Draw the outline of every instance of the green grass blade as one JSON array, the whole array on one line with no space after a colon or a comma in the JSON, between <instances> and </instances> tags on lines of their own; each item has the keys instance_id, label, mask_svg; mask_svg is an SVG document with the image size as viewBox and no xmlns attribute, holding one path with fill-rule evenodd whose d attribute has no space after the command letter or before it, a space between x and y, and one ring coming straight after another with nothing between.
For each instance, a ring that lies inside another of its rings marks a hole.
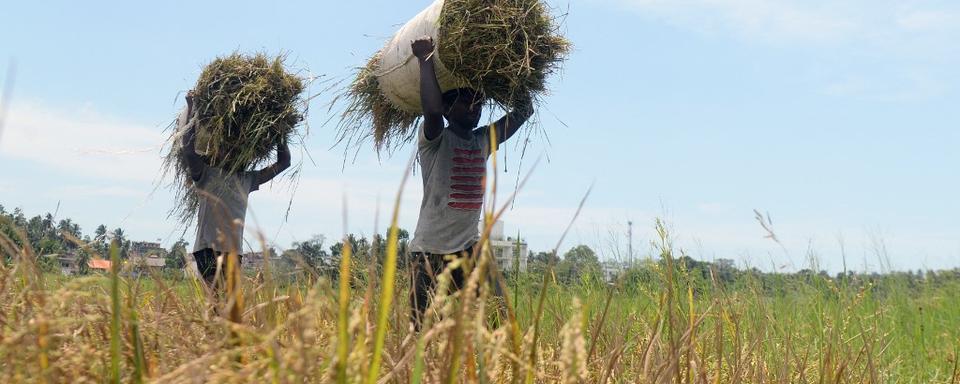
<instances>
[{"instance_id":1,"label":"green grass blade","mask_svg":"<svg viewBox=\"0 0 960 384\"><path fill-rule=\"evenodd\" d=\"M411 382L413 384L420 384L422 381L424 370L424 363L425 337L422 335L418 341L417 346L414 363L414 368L412 373Z\"/></svg>"},{"instance_id":2,"label":"green grass blade","mask_svg":"<svg viewBox=\"0 0 960 384\"><path fill-rule=\"evenodd\" d=\"M118 245L115 241L110 248L111 261L110 270L110 284L111 306L112 313L111 320L110 354L111 358L110 367L111 383L120 384L120 364L121 342L121 318L120 287L119 274L120 264L119 249Z\"/></svg>"},{"instance_id":3,"label":"green grass blade","mask_svg":"<svg viewBox=\"0 0 960 384\"><path fill-rule=\"evenodd\" d=\"M382 360L382 353L384 346L390 311L394 294L395 277L397 266L398 240L398 221L401 199L405 183L410 173L410 169L416 157L415 153L410 159L405 170L395 201L393 213L387 241L387 250L386 259L384 264L377 324L372 359L366 382L370 384L376 384Z\"/></svg>"},{"instance_id":4,"label":"green grass blade","mask_svg":"<svg viewBox=\"0 0 960 384\"><path fill-rule=\"evenodd\" d=\"M131 337L134 343L134 354L133 358L134 368L134 373L133 382L138 384L143 382L144 371L145 365L145 361L143 341L140 333L138 317L136 306L136 292L133 292L128 298L128 304L130 313L131 329Z\"/></svg>"},{"instance_id":5,"label":"green grass blade","mask_svg":"<svg viewBox=\"0 0 960 384\"><path fill-rule=\"evenodd\" d=\"M337 358L337 383L347 383L347 363L349 348L349 336L348 332L349 320L350 282L351 245L348 239L345 238L342 252L339 279L339 306L338 325Z\"/></svg>"}]
</instances>

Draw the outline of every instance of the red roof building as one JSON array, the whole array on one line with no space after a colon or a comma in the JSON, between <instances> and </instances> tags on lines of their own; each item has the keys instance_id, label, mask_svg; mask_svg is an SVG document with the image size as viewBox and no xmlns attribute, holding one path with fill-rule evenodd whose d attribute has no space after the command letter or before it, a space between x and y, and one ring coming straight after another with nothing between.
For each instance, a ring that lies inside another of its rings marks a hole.
<instances>
[{"instance_id":1,"label":"red roof building","mask_svg":"<svg viewBox=\"0 0 960 384\"><path fill-rule=\"evenodd\" d=\"M91 270L105 271L109 271L111 267L111 261L103 259L92 259L88 261L88 265Z\"/></svg>"}]
</instances>

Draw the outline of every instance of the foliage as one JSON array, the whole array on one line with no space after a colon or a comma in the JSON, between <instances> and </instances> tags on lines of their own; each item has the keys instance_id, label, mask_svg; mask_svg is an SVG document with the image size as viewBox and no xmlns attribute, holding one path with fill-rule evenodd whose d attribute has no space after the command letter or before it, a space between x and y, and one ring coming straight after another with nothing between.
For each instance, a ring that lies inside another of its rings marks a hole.
<instances>
[{"instance_id":1,"label":"foliage","mask_svg":"<svg viewBox=\"0 0 960 384\"><path fill-rule=\"evenodd\" d=\"M90 273L89 261L91 260L91 251L89 247L83 247L78 249L76 254L77 272L80 276L86 275ZM87 240L86 243L90 243Z\"/></svg>"},{"instance_id":2,"label":"foliage","mask_svg":"<svg viewBox=\"0 0 960 384\"><path fill-rule=\"evenodd\" d=\"M729 261L704 262L674 251L665 232L655 255L631 267L610 284L596 279L596 255L586 246L573 247L560 262L580 276L555 284L541 275L526 273L515 280L504 297L492 297L481 273L489 255L475 263L464 289L452 293L439 289L422 333L412 333L405 299L410 283L400 272L393 306L382 312L379 273L359 279L378 247L358 236L346 237L349 244L366 245L366 255L357 255L358 269L347 268L337 296L329 279L275 281L270 274L240 277L241 290L234 290L225 301L213 301L196 282L116 273L72 278L38 271L39 258L28 243L12 247L13 239L0 235L0 250L11 263L0 266L0 341L0 382L103 382L115 374L118 382L332 382L359 382L370 376L376 382L615 382L621 378L654 383L784 383L807 382L886 383L891 382L954 383L960 380L956 341L960 338L960 270L830 274L809 269L792 273L766 273L753 269L735 269ZM383 347L372 347L378 319L385 321ZM219 317L224 305L245 305L233 319ZM30 220L2 212L6 235L15 220L28 225ZM324 240L312 239L302 251L323 250ZM379 375L371 363L378 352L386 358ZM535 254L531 259L551 266L550 254ZM437 285L450 286L450 276L442 273Z\"/></svg>"},{"instance_id":3,"label":"foliage","mask_svg":"<svg viewBox=\"0 0 960 384\"><path fill-rule=\"evenodd\" d=\"M122 228L116 228L111 234L111 243L116 243L118 247L120 257L123 261L129 258L129 252L131 244L130 240L127 239L125 233Z\"/></svg>"},{"instance_id":4,"label":"foliage","mask_svg":"<svg viewBox=\"0 0 960 384\"><path fill-rule=\"evenodd\" d=\"M324 248L325 237L321 235L316 235L309 240L301 242L295 242L293 245L294 256L300 260L296 260L305 263L307 267L312 269L317 272L324 271L335 271L336 269L333 264L330 256Z\"/></svg>"},{"instance_id":5,"label":"foliage","mask_svg":"<svg viewBox=\"0 0 960 384\"><path fill-rule=\"evenodd\" d=\"M175 243L165 255L165 263L164 268L170 270L180 270L185 267L187 258L187 242L182 238Z\"/></svg>"},{"instance_id":6,"label":"foliage","mask_svg":"<svg viewBox=\"0 0 960 384\"><path fill-rule=\"evenodd\" d=\"M565 253L563 259L558 266L557 270L558 276L562 278L565 283L573 283L583 278L590 276L597 276L600 272L600 265L599 260L594 251L589 247L585 245L579 245L572 248Z\"/></svg>"},{"instance_id":7,"label":"foliage","mask_svg":"<svg viewBox=\"0 0 960 384\"><path fill-rule=\"evenodd\" d=\"M556 256L553 252L541 252L533 253L532 250L528 256L528 270L533 274L539 274L548 272L548 268L552 267L556 268L560 262L560 258Z\"/></svg>"}]
</instances>

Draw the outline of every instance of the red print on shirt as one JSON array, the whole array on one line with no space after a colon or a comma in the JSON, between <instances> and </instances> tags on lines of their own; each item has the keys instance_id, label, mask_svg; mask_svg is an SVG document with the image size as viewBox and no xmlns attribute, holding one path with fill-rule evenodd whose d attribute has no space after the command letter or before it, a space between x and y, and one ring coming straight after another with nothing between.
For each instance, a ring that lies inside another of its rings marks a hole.
<instances>
[{"instance_id":1,"label":"red print on shirt","mask_svg":"<svg viewBox=\"0 0 960 384\"><path fill-rule=\"evenodd\" d=\"M455 148L451 168L451 182L448 206L453 209L473 211L480 210L483 204L484 190L485 159L481 150L475 149Z\"/></svg>"}]
</instances>

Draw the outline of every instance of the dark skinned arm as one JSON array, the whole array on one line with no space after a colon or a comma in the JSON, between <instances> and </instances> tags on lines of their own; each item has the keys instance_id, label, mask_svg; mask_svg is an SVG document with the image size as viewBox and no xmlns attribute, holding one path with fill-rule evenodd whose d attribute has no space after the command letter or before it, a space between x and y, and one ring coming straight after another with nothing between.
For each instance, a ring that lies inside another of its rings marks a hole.
<instances>
[{"instance_id":1,"label":"dark skinned arm","mask_svg":"<svg viewBox=\"0 0 960 384\"><path fill-rule=\"evenodd\" d=\"M189 91L186 96L187 106L187 111L186 115L187 121L186 131L182 140L183 150L181 153L186 161L188 170L193 181L196 182L201 178L204 166L203 158L197 154L195 146L196 142L196 137L197 121L194 109L194 95L193 91Z\"/></svg>"},{"instance_id":2,"label":"dark skinned arm","mask_svg":"<svg viewBox=\"0 0 960 384\"><path fill-rule=\"evenodd\" d=\"M287 146L286 142L281 142L277 148L277 162L256 172L256 182L258 186L268 182L290 167L291 163L291 158L288 146Z\"/></svg>"},{"instance_id":3,"label":"dark skinned arm","mask_svg":"<svg viewBox=\"0 0 960 384\"><path fill-rule=\"evenodd\" d=\"M444 128L442 93L435 73L434 56L434 44L431 37L421 37L411 43L412 52L418 59L420 70L420 95L423 114L423 128L426 139L431 141L440 136Z\"/></svg>"},{"instance_id":4,"label":"dark skinned arm","mask_svg":"<svg viewBox=\"0 0 960 384\"><path fill-rule=\"evenodd\" d=\"M496 132L498 143L499 145L511 138L528 119L533 113L532 99L528 97L521 99L512 111L495 122Z\"/></svg>"}]
</instances>

